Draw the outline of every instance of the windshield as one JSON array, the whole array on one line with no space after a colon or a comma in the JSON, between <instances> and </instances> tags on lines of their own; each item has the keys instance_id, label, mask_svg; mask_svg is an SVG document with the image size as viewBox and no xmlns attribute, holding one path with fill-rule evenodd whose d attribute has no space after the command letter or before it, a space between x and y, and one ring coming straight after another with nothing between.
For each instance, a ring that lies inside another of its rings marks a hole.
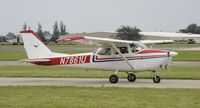
<instances>
[{"instance_id":1,"label":"windshield","mask_svg":"<svg viewBox=\"0 0 200 108\"><path fill-rule=\"evenodd\" d=\"M111 55L111 48L103 48L105 49L101 49L98 53L100 55Z\"/></svg>"}]
</instances>

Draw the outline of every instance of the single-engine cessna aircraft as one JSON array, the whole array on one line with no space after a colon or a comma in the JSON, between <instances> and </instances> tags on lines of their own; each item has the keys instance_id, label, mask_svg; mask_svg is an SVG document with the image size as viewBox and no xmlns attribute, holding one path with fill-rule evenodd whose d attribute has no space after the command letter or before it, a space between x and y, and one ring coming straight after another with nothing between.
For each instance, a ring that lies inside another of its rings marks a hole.
<instances>
[{"instance_id":1,"label":"single-engine cessna aircraft","mask_svg":"<svg viewBox=\"0 0 200 108\"><path fill-rule=\"evenodd\" d=\"M177 55L177 53L172 51L160 50L156 50L147 48L144 44L163 43L174 42L171 40L156 40L152 41L148 40L138 41L129 41L113 39L84 36L80 35L76 36L71 36L66 38L62 38L57 40L58 42L62 42L75 40L79 40L86 41L90 43L100 45L100 47L95 51L90 53L72 54L68 54L56 53L49 50L49 49L32 30L26 30L20 32L24 43L24 47L26 51L28 59L24 61L39 65L54 65L74 67L90 69L108 70L114 72L109 79L110 83L118 83L118 78L117 74L119 71L128 73L127 80L130 82L134 82L136 79L135 72L150 71L153 73L153 83L159 83L161 79L156 75L156 71L160 66L164 66L170 63L173 57Z\"/></svg>"}]
</instances>

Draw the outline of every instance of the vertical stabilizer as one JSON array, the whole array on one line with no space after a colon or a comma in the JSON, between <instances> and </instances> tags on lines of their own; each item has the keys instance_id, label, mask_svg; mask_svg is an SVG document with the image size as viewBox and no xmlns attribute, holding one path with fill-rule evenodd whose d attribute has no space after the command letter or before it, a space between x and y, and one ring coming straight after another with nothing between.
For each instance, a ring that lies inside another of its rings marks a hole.
<instances>
[{"instance_id":1,"label":"vertical stabilizer","mask_svg":"<svg viewBox=\"0 0 200 108\"><path fill-rule=\"evenodd\" d=\"M20 32L24 43L24 47L26 51L28 58L29 59L36 59L43 58L47 58L51 56L51 51L49 49L41 40L32 30L25 30L27 31L22 31Z\"/></svg>"}]
</instances>

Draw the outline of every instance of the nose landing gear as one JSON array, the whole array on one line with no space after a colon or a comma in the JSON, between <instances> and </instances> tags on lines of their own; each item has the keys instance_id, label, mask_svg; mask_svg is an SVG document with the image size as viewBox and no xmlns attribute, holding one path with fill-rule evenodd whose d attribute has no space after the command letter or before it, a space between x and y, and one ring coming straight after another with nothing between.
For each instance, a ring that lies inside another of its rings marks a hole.
<instances>
[{"instance_id":1,"label":"nose landing gear","mask_svg":"<svg viewBox=\"0 0 200 108\"><path fill-rule=\"evenodd\" d=\"M160 83L161 79L158 75L155 74L156 71L152 71L153 75L153 82L156 83Z\"/></svg>"}]
</instances>

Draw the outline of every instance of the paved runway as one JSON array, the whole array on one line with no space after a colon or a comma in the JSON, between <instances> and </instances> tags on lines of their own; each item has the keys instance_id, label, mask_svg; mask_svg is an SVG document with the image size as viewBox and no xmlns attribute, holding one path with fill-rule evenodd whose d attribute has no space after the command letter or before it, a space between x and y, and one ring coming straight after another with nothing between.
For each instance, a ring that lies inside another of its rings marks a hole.
<instances>
[{"instance_id":1,"label":"paved runway","mask_svg":"<svg viewBox=\"0 0 200 108\"><path fill-rule=\"evenodd\" d=\"M89 87L119 87L138 88L196 88L200 89L200 80L163 80L158 84L152 83L154 82L150 79L137 79L136 82L131 83L126 80L127 79L120 79L118 84L110 84L108 80L108 79L89 78L0 78L0 86L70 86Z\"/></svg>"}]
</instances>

